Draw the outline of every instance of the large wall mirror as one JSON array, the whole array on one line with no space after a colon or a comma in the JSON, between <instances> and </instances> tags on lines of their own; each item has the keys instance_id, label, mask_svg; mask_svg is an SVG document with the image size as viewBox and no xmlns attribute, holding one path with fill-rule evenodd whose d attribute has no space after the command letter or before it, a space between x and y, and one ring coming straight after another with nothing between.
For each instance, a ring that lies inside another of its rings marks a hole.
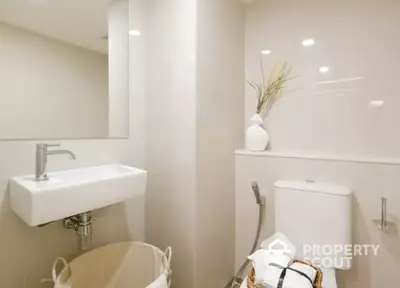
<instances>
[{"instance_id":1,"label":"large wall mirror","mask_svg":"<svg viewBox=\"0 0 400 288\"><path fill-rule=\"evenodd\" d=\"M129 0L0 0L0 140L108 138L128 138L129 128Z\"/></svg>"}]
</instances>

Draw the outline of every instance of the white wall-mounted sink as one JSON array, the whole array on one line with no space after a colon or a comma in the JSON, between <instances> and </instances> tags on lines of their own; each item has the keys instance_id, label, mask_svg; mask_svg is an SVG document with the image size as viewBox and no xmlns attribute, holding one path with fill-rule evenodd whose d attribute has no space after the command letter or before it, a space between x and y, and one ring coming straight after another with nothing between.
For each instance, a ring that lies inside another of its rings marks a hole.
<instances>
[{"instance_id":1,"label":"white wall-mounted sink","mask_svg":"<svg viewBox=\"0 0 400 288\"><path fill-rule=\"evenodd\" d=\"M49 180L40 182L34 180L34 175L15 177L10 180L10 200L12 210L17 214L30 226L36 226L75 215L121 202L138 195L144 195L146 188L147 172L143 170L119 164L98 166L48 173Z\"/></svg>"}]
</instances>

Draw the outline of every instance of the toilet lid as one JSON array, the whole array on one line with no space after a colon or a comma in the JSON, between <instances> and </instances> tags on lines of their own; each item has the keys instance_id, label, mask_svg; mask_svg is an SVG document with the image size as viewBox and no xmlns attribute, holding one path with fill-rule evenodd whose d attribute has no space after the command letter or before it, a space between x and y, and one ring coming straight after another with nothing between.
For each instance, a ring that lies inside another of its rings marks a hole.
<instances>
[{"instance_id":1,"label":"toilet lid","mask_svg":"<svg viewBox=\"0 0 400 288\"><path fill-rule=\"evenodd\" d=\"M322 268L323 276L322 287L325 288L337 288L337 284L336 279L335 269L333 268L326 269Z\"/></svg>"}]
</instances>

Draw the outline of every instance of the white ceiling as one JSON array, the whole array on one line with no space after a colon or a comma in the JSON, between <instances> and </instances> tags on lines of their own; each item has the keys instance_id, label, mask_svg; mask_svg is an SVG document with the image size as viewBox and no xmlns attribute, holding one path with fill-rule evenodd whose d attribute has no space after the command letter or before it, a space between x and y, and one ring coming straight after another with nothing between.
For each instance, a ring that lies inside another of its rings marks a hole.
<instances>
[{"instance_id":1,"label":"white ceiling","mask_svg":"<svg viewBox=\"0 0 400 288\"><path fill-rule=\"evenodd\" d=\"M112 0L12 0L0 0L0 22L4 22L36 32L57 39L78 45L96 51L107 53L107 40L102 39L107 33L107 7Z\"/></svg>"}]
</instances>

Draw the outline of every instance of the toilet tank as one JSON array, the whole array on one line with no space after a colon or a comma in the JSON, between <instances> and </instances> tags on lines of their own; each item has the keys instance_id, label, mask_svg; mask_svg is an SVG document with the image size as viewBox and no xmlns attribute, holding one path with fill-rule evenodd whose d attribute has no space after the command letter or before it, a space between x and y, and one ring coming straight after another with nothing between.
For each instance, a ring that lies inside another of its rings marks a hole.
<instances>
[{"instance_id":1,"label":"toilet tank","mask_svg":"<svg viewBox=\"0 0 400 288\"><path fill-rule=\"evenodd\" d=\"M275 231L284 234L287 238L296 248L296 256L302 259L305 257L315 259L316 262L320 261L324 261L323 266L328 266L339 269L347 269L351 268L351 262L349 258L349 251L344 249L351 248L352 242L352 191L347 187L328 183L305 181L279 181L274 184Z\"/></svg>"}]
</instances>

